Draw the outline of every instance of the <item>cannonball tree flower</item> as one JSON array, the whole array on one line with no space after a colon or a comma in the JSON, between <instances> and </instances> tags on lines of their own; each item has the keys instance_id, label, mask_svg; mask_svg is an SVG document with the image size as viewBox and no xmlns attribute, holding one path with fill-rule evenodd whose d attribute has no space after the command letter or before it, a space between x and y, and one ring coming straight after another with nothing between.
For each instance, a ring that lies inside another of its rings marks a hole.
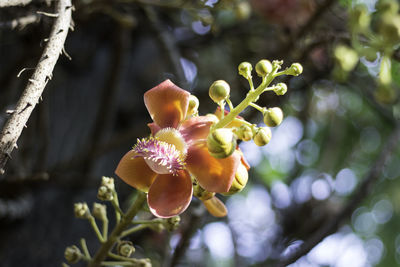
<instances>
[{"instance_id":1,"label":"cannonball tree flower","mask_svg":"<svg viewBox=\"0 0 400 267\"><path fill-rule=\"evenodd\" d=\"M126 153L119 163L115 172L123 181L135 188L148 193L147 200L150 210L155 216L165 218L175 216L183 212L189 205L193 194L192 177L196 179L197 183L208 192L223 193L229 191L242 158L241 153L237 151L227 158L214 158L208 152L206 140L214 119L208 116L191 116L188 112L190 94L186 91L173 84L169 79L156 86L144 94L145 105L153 121L148 125L151 131L151 137L139 140L132 150ZM222 203L216 198L212 196L211 200L203 200L208 210L217 209Z\"/></svg>"}]
</instances>

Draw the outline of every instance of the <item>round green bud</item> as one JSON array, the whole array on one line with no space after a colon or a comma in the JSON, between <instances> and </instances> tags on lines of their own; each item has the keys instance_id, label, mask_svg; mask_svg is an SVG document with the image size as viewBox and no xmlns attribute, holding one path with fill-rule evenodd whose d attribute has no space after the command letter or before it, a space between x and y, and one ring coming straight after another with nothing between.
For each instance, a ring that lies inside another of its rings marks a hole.
<instances>
[{"instance_id":1,"label":"round green bud","mask_svg":"<svg viewBox=\"0 0 400 267\"><path fill-rule=\"evenodd\" d=\"M274 91L276 95L280 96L285 94L287 91L287 85L284 83L277 83L279 84L275 85Z\"/></svg>"},{"instance_id":2,"label":"round green bud","mask_svg":"<svg viewBox=\"0 0 400 267\"><path fill-rule=\"evenodd\" d=\"M267 144L268 144L271 139L272 135L271 130L267 127L262 127L258 128L253 138L254 143L258 146L263 146Z\"/></svg>"},{"instance_id":3,"label":"round green bud","mask_svg":"<svg viewBox=\"0 0 400 267\"><path fill-rule=\"evenodd\" d=\"M263 119L265 124L270 127L274 127L280 125L283 119L283 114L282 110L278 107L272 107L274 108L269 108L266 110L265 111L263 115Z\"/></svg>"},{"instance_id":4,"label":"round green bud","mask_svg":"<svg viewBox=\"0 0 400 267\"><path fill-rule=\"evenodd\" d=\"M366 29L370 26L371 18L367 6L364 4L357 4L352 10L350 14L349 22L352 29L356 31L361 30L361 31L368 30Z\"/></svg>"},{"instance_id":5,"label":"round green bud","mask_svg":"<svg viewBox=\"0 0 400 267\"><path fill-rule=\"evenodd\" d=\"M348 72L354 69L359 59L357 52L351 48L347 46L343 45L340 45L335 48L334 52L334 56L339 65L344 71Z\"/></svg>"},{"instance_id":6,"label":"round green bud","mask_svg":"<svg viewBox=\"0 0 400 267\"><path fill-rule=\"evenodd\" d=\"M290 67L287 72L288 75L298 76L299 75L303 72L303 68L301 64L299 63L293 63Z\"/></svg>"},{"instance_id":7,"label":"round green bud","mask_svg":"<svg viewBox=\"0 0 400 267\"><path fill-rule=\"evenodd\" d=\"M209 95L212 100L216 103L218 104L225 100L229 97L230 91L230 87L228 83L226 81L222 80L217 80L210 86L209 91Z\"/></svg>"},{"instance_id":8,"label":"round green bud","mask_svg":"<svg viewBox=\"0 0 400 267\"><path fill-rule=\"evenodd\" d=\"M197 97L193 95L190 95L189 100L188 109L187 114L188 116L193 115L198 113L199 101Z\"/></svg>"},{"instance_id":9,"label":"round green bud","mask_svg":"<svg viewBox=\"0 0 400 267\"><path fill-rule=\"evenodd\" d=\"M379 0L376 6L379 12L384 13L391 14L397 14L399 10L399 5L396 1L390 0ZM384 15L386 14L382 14Z\"/></svg>"},{"instance_id":10,"label":"round green bud","mask_svg":"<svg viewBox=\"0 0 400 267\"><path fill-rule=\"evenodd\" d=\"M265 59L261 60L256 64L255 69L258 75L258 76L263 77L269 74L272 70L272 65L270 61Z\"/></svg>"},{"instance_id":11,"label":"round green bud","mask_svg":"<svg viewBox=\"0 0 400 267\"><path fill-rule=\"evenodd\" d=\"M242 62L238 67L238 71L240 75L247 79L251 79L252 77L251 73L253 68L252 67L251 63L247 62Z\"/></svg>"},{"instance_id":12,"label":"round green bud","mask_svg":"<svg viewBox=\"0 0 400 267\"><path fill-rule=\"evenodd\" d=\"M75 203L74 206L74 213L77 218L84 219L88 219L91 215L87 204L85 203Z\"/></svg>"},{"instance_id":13,"label":"round green bud","mask_svg":"<svg viewBox=\"0 0 400 267\"><path fill-rule=\"evenodd\" d=\"M227 193L223 193L223 195L232 195L239 192L243 190L243 189L246 185L248 180L248 172L246 168L243 164L239 164L239 166L235 174L235 177L229 190Z\"/></svg>"},{"instance_id":14,"label":"round green bud","mask_svg":"<svg viewBox=\"0 0 400 267\"><path fill-rule=\"evenodd\" d=\"M107 215L106 206L102 204L98 203L94 202L96 203L93 203L92 214L94 217L98 219L103 221L107 220Z\"/></svg>"},{"instance_id":15,"label":"round green bud","mask_svg":"<svg viewBox=\"0 0 400 267\"><path fill-rule=\"evenodd\" d=\"M228 157L234 153L237 144L236 137L232 132L230 129L223 128L219 128L208 135L207 140L207 144L208 150L210 154L211 155L216 158L224 158Z\"/></svg>"},{"instance_id":16,"label":"round green bud","mask_svg":"<svg viewBox=\"0 0 400 267\"><path fill-rule=\"evenodd\" d=\"M251 140L253 136L253 132L250 126L244 124L240 126L236 132L237 137L242 140L245 141L249 141Z\"/></svg>"},{"instance_id":17,"label":"round green bud","mask_svg":"<svg viewBox=\"0 0 400 267\"><path fill-rule=\"evenodd\" d=\"M379 32L387 43L386 45L391 46L400 42L400 15L396 14L389 14L380 18L380 22L378 26L378 30Z\"/></svg>"},{"instance_id":18,"label":"round green bud","mask_svg":"<svg viewBox=\"0 0 400 267\"><path fill-rule=\"evenodd\" d=\"M117 251L119 255L129 258L135 251L135 249L132 242L123 240L125 241L121 241L117 247Z\"/></svg>"},{"instance_id":19,"label":"round green bud","mask_svg":"<svg viewBox=\"0 0 400 267\"><path fill-rule=\"evenodd\" d=\"M78 262L82 259L82 255L80 250L77 246L73 245L66 248L64 254L65 259L69 262L68 263L74 264Z\"/></svg>"}]
</instances>

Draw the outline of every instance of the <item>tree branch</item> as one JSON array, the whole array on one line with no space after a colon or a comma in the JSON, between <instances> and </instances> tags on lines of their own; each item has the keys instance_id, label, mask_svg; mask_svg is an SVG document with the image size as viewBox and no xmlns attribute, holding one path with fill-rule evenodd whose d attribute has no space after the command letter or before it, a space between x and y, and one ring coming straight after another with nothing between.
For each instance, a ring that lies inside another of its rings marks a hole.
<instances>
[{"instance_id":1,"label":"tree branch","mask_svg":"<svg viewBox=\"0 0 400 267\"><path fill-rule=\"evenodd\" d=\"M24 6L33 1L31 0L4 0L0 1L0 8L3 7L20 6Z\"/></svg>"},{"instance_id":2,"label":"tree branch","mask_svg":"<svg viewBox=\"0 0 400 267\"><path fill-rule=\"evenodd\" d=\"M18 139L34 108L38 102L47 83L51 78L52 72L60 54L61 54L71 21L71 10L72 8L70 0L58 0L56 10L58 14L51 31L49 39L37 66L35 71L30 79L15 108L5 124L0 134L0 175L5 172L4 168L10 155L16 144Z\"/></svg>"},{"instance_id":3,"label":"tree branch","mask_svg":"<svg viewBox=\"0 0 400 267\"><path fill-rule=\"evenodd\" d=\"M351 198L347 204L337 215L333 216L331 221L324 225L309 238L296 250L291 254L280 260L276 267L286 266L297 261L301 257L305 255L326 237L331 234L337 231L341 224L345 222L359 205L362 200L369 194L375 181L379 178L382 173L384 165L396 148L400 140L400 125L398 125L391 135L387 140L385 146L371 168L361 184Z\"/></svg>"}]
</instances>

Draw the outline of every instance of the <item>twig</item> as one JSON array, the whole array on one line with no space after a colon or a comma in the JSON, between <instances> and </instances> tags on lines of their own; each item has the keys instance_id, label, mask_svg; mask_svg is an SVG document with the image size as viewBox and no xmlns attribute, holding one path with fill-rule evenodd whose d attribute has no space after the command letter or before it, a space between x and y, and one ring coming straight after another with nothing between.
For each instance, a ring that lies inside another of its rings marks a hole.
<instances>
[{"instance_id":1,"label":"twig","mask_svg":"<svg viewBox=\"0 0 400 267\"><path fill-rule=\"evenodd\" d=\"M20 29L22 29L26 27L27 25L39 22L40 18L40 15L36 14L32 14L22 17L16 18L10 21L0 22L0 28L9 28L14 29L18 27Z\"/></svg>"},{"instance_id":2,"label":"twig","mask_svg":"<svg viewBox=\"0 0 400 267\"><path fill-rule=\"evenodd\" d=\"M329 223L324 225L309 238L296 250L293 253L282 259L277 263L276 267L286 266L293 263L306 254L327 236L337 231L341 224L345 222L349 218L353 211L357 208L359 204L368 194L371 190L374 183L380 176L383 170L384 165L396 148L400 139L400 125L398 125L389 138L379 156L363 181L351 198L348 203L337 215L333 216Z\"/></svg>"},{"instance_id":3,"label":"twig","mask_svg":"<svg viewBox=\"0 0 400 267\"><path fill-rule=\"evenodd\" d=\"M20 6L24 6L33 1L31 0L4 0L0 1L0 8L3 7Z\"/></svg>"},{"instance_id":4,"label":"twig","mask_svg":"<svg viewBox=\"0 0 400 267\"><path fill-rule=\"evenodd\" d=\"M9 118L5 124L0 134L0 175L4 173L4 168L10 155L16 144L16 143L34 108L38 102L53 70L64 45L65 41L71 21L71 0L59 0L57 3L56 12L59 13L59 17L55 21L50 34L49 41L46 46L35 71L29 81L16 106L15 111Z\"/></svg>"}]
</instances>

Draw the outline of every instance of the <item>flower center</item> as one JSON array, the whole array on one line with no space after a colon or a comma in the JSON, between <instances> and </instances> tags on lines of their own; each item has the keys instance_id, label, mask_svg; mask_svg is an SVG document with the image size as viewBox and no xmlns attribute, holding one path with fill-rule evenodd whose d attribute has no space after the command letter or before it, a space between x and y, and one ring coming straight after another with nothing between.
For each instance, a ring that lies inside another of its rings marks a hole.
<instances>
[{"instance_id":1,"label":"flower center","mask_svg":"<svg viewBox=\"0 0 400 267\"><path fill-rule=\"evenodd\" d=\"M143 157L146 162L151 169L155 172L159 174L171 174L176 175L177 171L182 170L185 164L184 159L185 155L172 144L171 144L152 137L148 138L143 138L142 140L138 140L137 144L134 146L133 150L137 155L134 157Z\"/></svg>"},{"instance_id":2,"label":"flower center","mask_svg":"<svg viewBox=\"0 0 400 267\"><path fill-rule=\"evenodd\" d=\"M155 136L156 139L167 143L175 146L176 149L181 152L184 157L186 157L187 151L187 145L183 137L179 131L173 128L167 127L169 128L164 128L157 132Z\"/></svg>"}]
</instances>

